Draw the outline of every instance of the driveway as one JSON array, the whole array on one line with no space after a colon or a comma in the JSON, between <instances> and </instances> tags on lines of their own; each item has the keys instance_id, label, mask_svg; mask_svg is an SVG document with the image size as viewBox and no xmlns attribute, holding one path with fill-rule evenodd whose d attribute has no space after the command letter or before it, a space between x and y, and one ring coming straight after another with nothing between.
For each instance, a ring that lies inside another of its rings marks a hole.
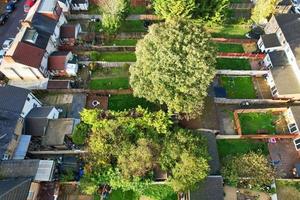
<instances>
[{"instance_id":1,"label":"driveway","mask_svg":"<svg viewBox=\"0 0 300 200\"><path fill-rule=\"evenodd\" d=\"M12 12L9 16L9 18L5 25L1 26L0 27L0 45L2 45L5 40L9 38L13 37L17 34L19 25L20 25L20 20L24 19L25 17L24 8L23 10L25 0L19 0L19 3L18 1L17 6L13 13Z\"/></svg>"}]
</instances>

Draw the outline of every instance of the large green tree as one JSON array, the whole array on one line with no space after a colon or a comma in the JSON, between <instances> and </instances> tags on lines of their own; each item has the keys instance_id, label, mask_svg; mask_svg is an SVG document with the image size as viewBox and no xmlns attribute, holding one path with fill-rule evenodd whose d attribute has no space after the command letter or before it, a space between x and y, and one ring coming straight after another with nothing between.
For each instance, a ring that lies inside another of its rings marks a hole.
<instances>
[{"instance_id":1,"label":"large green tree","mask_svg":"<svg viewBox=\"0 0 300 200\"><path fill-rule=\"evenodd\" d=\"M154 170L158 165L170 174L170 180L171 185L175 191L183 191L191 188L206 177L208 173L208 157L206 140L202 136L191 131L175 127L170 120L170 116L162 111L151 113L139 107L134 110L119 112L95 110L85 110L81 113L83 122L91 126L91 132L88 144L89 153L86 159L86 173L81 183L81 187L85 193L91 194L96 192L100 185L106 184L110 185L113 189L132 190L136 192L141 193L146 185L152 181ZM190 169L187 171L182 169ZM178 184L181 182L185 184Z\"/></svg>"},{"instance_id":2,"label":"large green tree","mask_svg":"<svg viewBox=\"0 0 300 200\"><path fill-rule=\"evenodd\" d=\"M219 22L224 20L226 16L229 3L229 0L154 0L154 7L156 14L165 19L170 20L181 18L182 19L196 18L200 18L205 21L215 22Z\"/></svg>"},{"instance_id":3,"label":"large green tree","mask_svg":"<svg viewBox=\"0 0 300 200\"><path fill-rule=\"evenodd\" d=\"M224 177L225 181L231 185L238 186L236 185L241 185L252 188L262 189L262 186L269 185L273 182L275 174L274 170L265 156L259 153L250 152L250 153L240 155L226 158L225 160L224 166L222 170L222 174Z\"/></svg>"},{"instance_id":4,"label":"large green tree","mask_svg":"<svg viewBox=\"0 0 300 200\"><path fill-rule=\"evenodd\" d=\"M275 9L278 2L278 0L257 0L255 6L252 11L251 19L257 24L266 23L269 16L275 12Z\"/></svg>"},{"instance_id":5,"label":"large green tree","mask_svg":"<svg viewBox=\"0 0 300 200\"><path fill-rule=\"evenodd\" d=\"M142 97L152 102L158 101L161 104L166 104L170 112L175 113L184 114L188 117L196 117L200 112L203 107L204 99L207 94L207 90L215 74L216 55L216 51L202 25L198 23L190 21L170 21L166 23L156 24L150 27L149 32L144 38L138 42L136 49L137 62L130 68L130 83L133 89L135 96Z\"/></svg>"},{"instance_id":6,"label":"large green tree","mask_svg":"<svg viewBox=\"0 0 300 200\"><path fill-rule=\"evenodd\" d=\"M122 22L125 18L125 15L128 10L129 6L129 1L127 0L102 0L97 4L100 6L102 14L102 26L105 32L109 33L110 34L116 33L117 31L120 27Z\"/></svg>"},{"instance_id":7,"label":"large green tree","mask_svg":"<svg viewBox=\"0 0 300 200\"><path fill-rule=\"evenodd\" d=\"M191 18L194 10L196 8L195 1L196 0L154 0L154 7L156 14L165 19L184 18Z\"/></svg>"}]
</instances>

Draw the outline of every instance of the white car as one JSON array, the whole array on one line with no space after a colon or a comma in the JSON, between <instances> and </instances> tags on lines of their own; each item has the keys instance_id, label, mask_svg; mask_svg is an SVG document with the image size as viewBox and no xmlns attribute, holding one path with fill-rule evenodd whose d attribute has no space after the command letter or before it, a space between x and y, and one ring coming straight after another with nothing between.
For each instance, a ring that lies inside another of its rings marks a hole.
<instances>
[{"instance_id":1,"label":"white car","mask_svg":"<svg viewBox=\"0 0 300 200\"><path fill-rule=\"evenodd\" d=\"M11 46L14 39L15 38L10 38L6 40L5 40L3 44L2 45L2 49L7 51L10 47Z\"/></svg>"},{"instance_id":2,"label":"white car","mask_svg":"<svg viewBox=\"0 0 300 200\"><path fill-rule=\"evenodd\" d=\"M6 51L1 49L0 50L0 65L2 61L4 56L5 56Z\"/></svg>"}]
</instances>

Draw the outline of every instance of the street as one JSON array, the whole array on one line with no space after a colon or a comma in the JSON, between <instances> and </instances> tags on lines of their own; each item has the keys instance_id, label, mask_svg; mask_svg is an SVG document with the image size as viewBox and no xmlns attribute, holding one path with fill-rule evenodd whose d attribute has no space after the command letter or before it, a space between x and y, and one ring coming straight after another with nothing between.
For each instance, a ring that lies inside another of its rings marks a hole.
<instances>
[{"instance_id":1,"label":"street","mask_svg":"<svg viewBox=\"0 0 300 200\"><path fill-rule=\"evenodd\" d=\"M16 37L15 36L18 31L18 28L20 24L20 20L24 19L26 15L25 16L24 9L23 10L25 0L19 0L19 1L16 6L16 9L12 12L14 13L9 14L9 18L8 20L4 25L0 26L0 45L2 45L5 40L12 37Z\"/></svg>"}]
</instances>

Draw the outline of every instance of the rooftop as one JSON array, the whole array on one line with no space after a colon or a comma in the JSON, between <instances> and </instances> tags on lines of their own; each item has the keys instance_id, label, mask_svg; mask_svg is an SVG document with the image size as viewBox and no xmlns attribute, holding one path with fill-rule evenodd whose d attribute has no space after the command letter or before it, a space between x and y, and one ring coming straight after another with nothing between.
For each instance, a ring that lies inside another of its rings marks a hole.
<instances>
[{"instance_id":1,"label":"rooftop","mask_svg":"<svg viewBox=\"0 0 300 200\"><path fill-rule=\"evenodd\" d=\"M41 2L39 8L38 7L38 12L44 13L48 13L48 12L52 13L56 6L58 1L56 0L46 0L45 2L45 0Z\"/></svg>"},{"instance_id":2,"label":"rooftop","mask_svg":"<svg viewBox=\"0 0 300 200\"><path fill-rule=\"evenodd\" d=\"M264 43L265 48L280 47L281 45L279 41L276 33L272 33L274 34L266 34L261 36L261 37L263 41L263 45Z\"/></svg>"},{"instance_id":3,"label":"rooftop","mask_svg":"<svg viewBox=\"0 0 300 200\"><path fill-rule=\"evenodd\" d=\"M36 68L39 68L41 64L45 51L45 50L32 45L28 44L24 42L19 42L12 56L15 61L22 64ZM30 52L30 56L28 56L28 54L23 52Z\"/></svg>"},{"instance_id":4,"label":"rooftop","mask_svg":"<svg viewBox=\"0 0 300 200\"><path fill-rule=\"evenodd\" d=\"M76 27L77 26L68 24L66 25L62 25L60 29L60 34L61 38L75 38L76 28Z\"/></svg>"},{"instance_id":5,"label":"rooftop","mask_svg":"<svg viewBox=\"0 0 300 200\"><path fill-rule=\"evenodd\" d=\"M53 173L54 161L46 160L39 160L27 159L25 160L8 160L2 161L0 162L0 166L1 176L5 178L18 178L16 177L25 178L33 178L33 180L38 181L50 181L52 178Z\"/></svg>"},{"instance_id":6,"label":"rooftop","mask_svg":"<svg viewBox=\"0 0 300 200\"><path fill-rule=\"evenodd\" d=\"M288 62L286 55L284 51L275 51L270 53L269 54L270 58L273 65L273 67L271 70L274 81L279 94L280 95L299 94L300 92L300 82L297 77L292 67ZM289 84L286 84L288 80Z\"/></svg>"},{"instance_id":7,"label":"rooftop","mask_svg":"<svg viewBox=\"0 0 300 200\"><path fill-rule=\"evenodd\" d=\"M67 60L68 62L67 57L71 52L61 51L56 51L51 54L48 59L48 69L51 70L64 70L66 66Z\"/></svg>"},{"instance_id":8,"label":"rooftop","mask_svg":"<svg viewBox=\"0 0 300 200\"><path fill-rule=\"evenodd\" d=\"M46 133L42 140L42 144L46 146L57 145L61 145L64 143L65 135L71 135L73 131L74 125L74 119L70 118L60 118L62 119L49 120L48 126L46 132Z\"/></svg>"},{"instance_id":9,"label":"rooftop","mask_svg":"<svg viewBox=\"0 0 300 200\"><path fill-rule=\"evenodd\" d=\"M31 179L29 178L12 178L8 179L0 180L0 199L3 200L26 200L28 195L31 183Z\"/></svg>"}]
</instances>

